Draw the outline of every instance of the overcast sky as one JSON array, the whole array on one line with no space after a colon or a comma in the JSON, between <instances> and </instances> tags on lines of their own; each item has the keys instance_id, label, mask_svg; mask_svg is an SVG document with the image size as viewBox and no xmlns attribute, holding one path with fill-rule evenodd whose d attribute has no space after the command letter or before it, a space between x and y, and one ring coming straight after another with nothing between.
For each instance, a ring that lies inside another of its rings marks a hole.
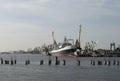
<instances>
[{"instance_id":1,"label":"overcast sky","mask_svg":"<svg viewBox=\"0 0 120 81\"><path fill-rule=\"evenodd\" d=\"M82 47L84 47L85 43L90 41L92 40L97 42L97 47L95 48L104 48L108 49L109 47L109 43L112 42L116 42L116 45L120 43L120 0L0 0L0 51L6 51L23 49L25 50L29 48L33 48L37 46L40 46L45 43L48 44L52 43L52 39L51 32L54 31L55 33L55 37L58 42L62 41L64 37L65 36L69 38L77 39L79 25L82 24L82 30L81 39Z\"/></svg>"}]
</instances>

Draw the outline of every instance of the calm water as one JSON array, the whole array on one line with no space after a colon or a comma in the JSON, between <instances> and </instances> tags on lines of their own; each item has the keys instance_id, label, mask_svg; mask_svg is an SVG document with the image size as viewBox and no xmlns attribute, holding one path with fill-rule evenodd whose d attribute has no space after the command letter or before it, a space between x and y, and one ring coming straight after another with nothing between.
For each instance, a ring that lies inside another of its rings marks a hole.
<instances>
[{"instance_id":1,"label":"calm water","mask_svg":"<svg viewBox=\"0 0 120 81\"><path fill-rule=\"evenodd\" d=\"M3 64L2 66L0 63L0 81L120 81L120 64L119 66L111 64L110 66L106 65L97 65L97 64L94 66L90 64L90 61L93 60L112 60L119 60L120 62L120 58L118 57L103 58L99 57L100 58L94 57L83 57L79 58L65 57L60 57L59 59L61 63L61 64L56 66L55 63L55 59L56 58L47 56L41 55L34 54L36 55L27 54L25 55L26 54L19 55L21 54L13 54L9 55L5 54L4 55L0 55L3 59L9 60L16 57L17 61L17 64L15 65L7 65ZM31 63L30 65L25 65L25 61L28 59L30 59ZM78 59L81 61L81 65L79 67L76 63L77 58ZM48 59L52 59L52 64L50 67L48 64ZM40 65L40 60L44 59L44 64L42 65ZM66 61L66 65L65 66L61 65L63 64L63 59L67 60Z\"/></svg>"}]
</instances>

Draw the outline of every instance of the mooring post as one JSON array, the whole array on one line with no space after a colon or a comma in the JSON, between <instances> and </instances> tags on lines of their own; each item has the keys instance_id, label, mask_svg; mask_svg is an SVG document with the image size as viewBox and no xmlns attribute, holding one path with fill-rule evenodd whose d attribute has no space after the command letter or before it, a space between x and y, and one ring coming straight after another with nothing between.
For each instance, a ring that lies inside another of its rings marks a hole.
<instances>
[{"instance_id":1,"label":"mooring post","mask_svg":"<svg viewBox=\"0 0 120 81\"><path fill-rule=\"evenodd\" d=\"M30 64L30 60L28 58L28 64Z\"/></svg>"},{"instance_id":2,"label":"mooring post","mask_svg":"<svg viewBox=\"0 0 120 81\"><path fill-rule=\"evenodd\" d=\"M108 61L108 65L109 67L111 63L109 62L111 61Z\"/></svg>"},{"instance_id":3,"label":"mooring post","mask_svg":"<svg viewBox=\"0 0 120 81\"><path fill-rule=\"evenodd\" d=\"M56 61L58 61L58 57L56 55L55 60Z\"/></svg>"},{"instance_id":4,"label":"mooring post","mask_svg":"<svg viewBox=\"0 0 120 81\"><path fill-rule=\"evenodd\" d=\"M17 64L16 56L15 55L14 64Z\"/></svg>"},{"instance_id":5,"label":"mooring post","mask_svg":"<svg viewBox=\"0 0 120 81\"><path fill-rule=\"evenodd\" d=\"M93 60L91 60L90 64L93 64Z\"/></svg>"},{"instance_id":6,"label":"mooring post","mask_svg":"<svg viewBox=\"0 0 120 81\"><path fill-rule=\"evenodd\" d=\"M11 65L15 64L13 62L13 57L11 55Z\"/></svg>"},{"instance_id":7,"label":"mooring post","mask_svg":"<svg viewBox=\"0 0 120 81\"><path fill-rule=\"evenodd\" d=\"M60 60L58 60L58 65L60 65Z\"/></svg>"},{"instance_id":8,"label":"mooring post","mask_svg":"<svg viewBox=\"0 0 120 81\"><path fill-rule=\"evenodd\" d=\"M105 59L104 61L104 65L107 65L107 61Z\"/></svg>"},{"instance_id":9,"label":"mooring post","mask_svg":"<svg viewBox=\"0 0 120 81\"><path fill-rule=\"evenodd\" d=\"M44 61L42 60L40 60L40 65L43 65Z\"/></svg>"},{"instance_id":10,"label":"mooring post","mask_svg":"<svg viewBox=\"0 0 120 81\"><path fill-rule=\"evenodd\" d=\"M26 65L28 65L28 61L26 59L25 64Z\"/></svg>"},{"instance_id":11,"label":"mooring post","mask_svg":"<svg viewBox=\"0 0 120 81\"><path fill-rule=\"evenodd\" d=\"M117 64L116 63L115 59L114 61L113 59L113 65Z\"/></svg>"},{"instance_id":12,"label":"mooring post","mask_svg":"<svg viewBox=\"0 0 120 81\"><path fill-rule=\"evenodd\" d=\"M17 64L17 60L15 58L14 63L15 64Z\"/></svg>"},{"instance_id":13,"label":"mooring post","mask_svg":"<svg viewBox=\"0 0 120 81\"><path fill-rule=\"evenodd\" d=\"M5 64L9 64L9 60L5 60Z\"/></svg>"},{"instance_id":14,"label":"mooring post","mask_svg":"<svg viewBox=\"0 0 120 81\"><path fill-rule=\"evenodd\" d=\"M102 61L98 61L98 65L102 65Z\"/></svg>"},{"instance_id":15,"label":"mooring post","mask_svg":"<svg viewBox=\"0 0 120 81\"><path fill-rule=\"evenodd\" d=\"M65 67L66 63L66 60L63 60L63 64Z\"/></svg>"},{"instance_id":16,"label":"mooring post","mask_svg":"<svg viewBox=\"0 0 120 81\"><path fill-rule=\"evenodd\" d=\"M3 58L1 56L1 64L3 64Z\"/></svg>"},{"instance_id":17,"label":"mooring post","mask_svg":"<svg viewBox=\"0 0 120 81\"><path fill-rule=\"evenodd\" d=\"M60 63L60 61L58 59L55 63L55 65L59 65Z\"/></svg>"},{"instance_id":18,"label":"mooring post","mask_svg":"<svg viewBox=\"0 0 120 81\"><path fill-rule=\"evenodd\" d=\"M57 55L55 58L55 65L58 65L59 63Z\"/></svg>"},{"instance_id":19,"label":"mooring post","mask_svg":"<svg viewBox=\"0 0 120 81\"><path fill-rule=\"evenodd\" d=\"M98 65L100 65L100 61L98 61Z\"/></svg>"},{"instance_id":20,"label":"mooring post","mask_svg":"<svg viewBox=\"0 0 120 81\"><path fill-rule=\"evenodd\" d=\"M26 65L30 64L30 60L29 59L25 61L25 65Z\"/></svg>"},{"instance_id":21,"label":"mooring post","mask_svg":"<svg viewBox=\"0 0 120 81\"><path fill-rule=\"evenodd\" d=\"M11 65L13 65L14 64L12 58L11 61Z\"/></svg>"},{"instance_id":22,"label":"mooring post","mask_svg":"<svg viewBox=\"0 0 120 81\"><path fill-rule=\"evenodd\" d=\"M95 61L93 59L92 64L93 65L95 65Z\"/></svg>"},{"instance_id":23,"label":"mooring post","mask_svg":"<svg viewBox=\"0 0 120 81\"><path fill-rule=\"evenodd\" d=\"M52 61L51 58L48 62L48 65L51 65Z\"/></svg>"},{"instance_id":24,"label":"mooring post","mask_svg":"<svg viewBox=\"0 0 120 81\"><path fill-rule=\"evenodd\" d=\"M118 60L116 64L119 65L119 61Z\"/></svg>"},{"instance_id":25,"label":"mooring post","mask_svg":"<svg viewBox=\"0 0 120 81\"><path fill-rule=\"evenodd\" d=\"M80 65L80 60L77 60L77 65L81 66Z\"/></svg>"}]
</instances>

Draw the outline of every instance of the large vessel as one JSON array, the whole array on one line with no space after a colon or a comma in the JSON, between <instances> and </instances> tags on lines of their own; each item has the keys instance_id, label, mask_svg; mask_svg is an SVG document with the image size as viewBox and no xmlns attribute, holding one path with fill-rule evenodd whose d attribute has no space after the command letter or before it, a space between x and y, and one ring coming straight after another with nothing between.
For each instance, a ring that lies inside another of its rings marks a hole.
<instances>
[{"instance_id":1,"label":"large vessel","mask_svg":"<svg viewBox=\"0 0 120 81\"><path fill-rule=\"evenodd\" d=\"M56 56L73 56L75 51L75 49L74 45L68 42L69 40L73 40L72 39L68 39L66 43L64 40L64 43L59 45L57 47L56 46L54 50L53 48L53 50L49 52L49 55Z\"/></svg>"},{"instance_id":2,"label":"large vessel","mask_svg":"<svg viewBox=\"0 0 120 81\"><path fill-rule=\"evenodd\" d=\"M52 32L52 36L53 40L52 50L51 51L50 50L48 54L52 56L70 56L74 55L75 50L74 41L73 39L67 39L65 36L63 43L58 43L57 45L57 43L54 36L54 32Z\"/></svg>"},{"instance_id":3,"label":"large vessel","mask_svg":"<svg viewBox=\"0 0 120 81\"><path fill-rule=\"evenodd\" d=\"M58 43L57 45L57 41L56 43L54 36L54 32L52 32L53 42L52 48L51 52L50 50L48 54L52 56L76 56L81 53L80 52L79 48L80 50L81 45L80 47L80 40L81 28L81 24L80 26L78 38L78 41L77 39L76 44L74 44L74 40L72 39L67 39L65 36L64 41L63 43ZM79 51L77 51L75 50L79 50Z\"/></svg>"}]
</instances>

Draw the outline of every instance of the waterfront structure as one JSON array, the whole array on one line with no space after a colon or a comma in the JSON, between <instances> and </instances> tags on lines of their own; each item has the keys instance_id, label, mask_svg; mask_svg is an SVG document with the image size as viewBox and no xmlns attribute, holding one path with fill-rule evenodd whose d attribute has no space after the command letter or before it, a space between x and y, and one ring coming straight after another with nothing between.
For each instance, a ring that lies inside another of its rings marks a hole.
<instances>
[{"instance_id":1,"label":"waterfront structure","mask_svg":"<svg viewBox=\"0 0 120 81\"><path fill-rule=\"evenodd\" d=\"M111 52L113 50L115 50L115 43L113 42L114 43L110 43L110 48Z\"/></svg>"}]
</instances>

